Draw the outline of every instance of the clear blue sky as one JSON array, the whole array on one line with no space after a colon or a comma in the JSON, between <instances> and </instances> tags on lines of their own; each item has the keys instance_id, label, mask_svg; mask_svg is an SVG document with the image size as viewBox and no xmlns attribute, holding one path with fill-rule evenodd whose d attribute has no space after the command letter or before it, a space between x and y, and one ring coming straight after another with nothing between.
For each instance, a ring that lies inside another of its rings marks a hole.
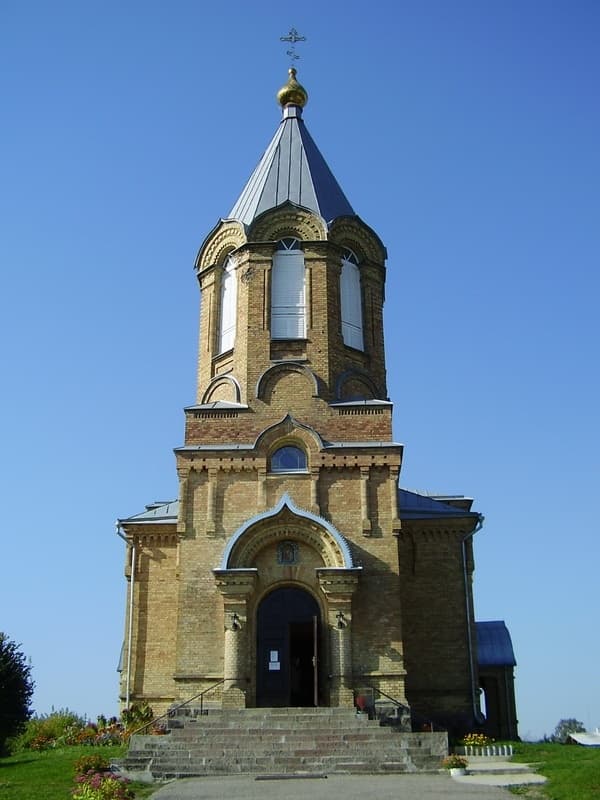
<instances>
[{"instance_id":1,"label":"clear blue sky","mask_svg":"<svg viewBox=\"0 0 600 800\"><path fill-rule=\"evenodd\" d=\"M520 731L527 738L551 732L559 718L575 716L591 728L600 725L599 645L599 399L600 135L600 5L594 0L417 0L389 2L270 2L42 1L3 0L0 4L0 251L3 279L0 295L2 522L0 626L32 658L38 713L65 706L92 717L117 710L117 663L124 627L123 543L114 534L114 521L178 493L172 448L183 443L183 406L193 401L199 297L192 266L199 245L220 216L226 215L280 121L274 93L285 80L288 61L279 39L292 25L307 36L298 76L311 94L304 119L358 214L380 234L389 252L386 315L389 392L395 403L395 438L405 443L404 487L470 495L487 522L476 538L476 618L506 620L515 643Z\"/></svg>"}]
</instances>

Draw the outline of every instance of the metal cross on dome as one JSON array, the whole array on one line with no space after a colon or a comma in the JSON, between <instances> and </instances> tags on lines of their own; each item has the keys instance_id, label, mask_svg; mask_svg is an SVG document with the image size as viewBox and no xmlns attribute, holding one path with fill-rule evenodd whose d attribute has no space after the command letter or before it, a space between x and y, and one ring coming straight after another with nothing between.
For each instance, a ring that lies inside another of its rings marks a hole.
<instances>
[{"instance_id":1,"label":"metal cross on dome","mask_svg":"<svg viewBox=\"0 0 600 800\"><path fill-rule=\"evenodd\" d=\"M296 52L295 46L297 42L305 42L307 37L299 35L298 31L294 28L291 28L287 36L280 37L280 41L291 43L291 47L286 52L290 59L293 65L294 61L298 60L300 57Z\"/></svg>"}]
</instances>

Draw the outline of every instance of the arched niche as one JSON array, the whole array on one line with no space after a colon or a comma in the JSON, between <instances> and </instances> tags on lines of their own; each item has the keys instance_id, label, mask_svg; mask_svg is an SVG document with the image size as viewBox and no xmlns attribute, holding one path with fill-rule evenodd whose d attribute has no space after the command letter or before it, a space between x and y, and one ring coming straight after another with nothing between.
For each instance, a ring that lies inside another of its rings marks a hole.
<instances>
[{"instance_id":1,"label":"arched niche","mask_svg":"<svg viewBox=\"0 0 600 800\"><path fill-rule=\"evenodd\" d=\"M322 241L328 238L326 223L321 217L286 200L282 205L264 212L254 220L248 231L248 240L257 242L268 241L275 242L287 237L295 237L301 240L312 241Z\"/></svg>"},{"instance_id":2,"label":"arched niche","mask_svg":"<svg viewBox=\"0 0 600 800\"><path fill-rule=\"evenodd\" d=\"M221 220L208 235L199 249L195 264L196 271L201 272L206 269L217 264L223 264L228 254L242 246L248 241L242 224L233 220Z\"/></svg>"},{"instance_id":3,"label":"arched niche","mask_svg":"<svg viewBox=\"0 0 600 800\"><path fill-rule=\"evenodd\" d=\"M231 375L216 376L211 382L204 393L202 399L202 404L206 404L219 401L237 403L241 403L241 390L238 381Z\"/></svg>"},{"instance_id":4,"label":"arched niche","mask_svg":"<svg viewBox=\"0 0 600 800\"><path fill-rule=\"evenodd\" d=\"M336 399L342 401L359 400L382 399L380 392L372 380L365 372L356 369L352 369L344 372L337 377L335 388Z\"/></svg>"},{"instance_id":5,"label":"arched niche","mask_svg":"<svg viewBox=\"0 0 600 800\"><path fill-rule=\"evenodd\" d=\"M385 247L376 233L357 216L344 216L338 218L331 223L328 234L328 239L343 248L348 248L356 253L361 264L366 260L383 266L387 256Z\"/></svg>"},{"instance_id":6,"label":"arched niche","mask_svg":"<svg viewBox=\"0 0 600 800\"><path fill-rule=\"evenodd\" d=\"M289 394L290 400L307 399L319 396L319 387L317 378L313 372L304 365L293 362L284 362L270 367L263 372L257 381L255 393L257 398L267 403L271 401L275 393L282 394Z\"/></svg>"},{"instance_id":7,"label":"arched niche","mask_svg":"<svg viewBox=\"0 0 600 800\"><path fill-rule=\"evenodd\" d=\"M297 542L317 553L322 564L314 564L325 568L350 569L354 567L351 551L345 539L333 525L323 518L306 510L297 508L289 496L285 493L274 507L249 519L231 536L224 551L220 566L220 570L248 569L253 566L260 552L266 548L289 542Z\"/></svg>"},{"instance_id":8,"label":"arched niche","mask_svg":"<svg viewBox=\"0 0 600 800\"><path fill-rule=\"evenodd\" d=\"M310 461L311 456L315 457L324 446L320 436L314 429L295 420L291 415L287 414L282 420L267 428L258 436L254 446L256 450L268 456L275 450L287 443L302 447L307 453Z\"/></svg>"}]
</instances>

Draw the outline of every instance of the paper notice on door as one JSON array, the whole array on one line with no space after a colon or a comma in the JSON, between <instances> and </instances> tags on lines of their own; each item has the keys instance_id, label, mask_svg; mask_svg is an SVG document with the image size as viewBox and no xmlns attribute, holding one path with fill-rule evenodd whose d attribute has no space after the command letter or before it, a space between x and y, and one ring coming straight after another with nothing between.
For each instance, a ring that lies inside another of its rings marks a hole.
<instances>
[{"instance_id":1,"label":"paper notice on door","mask_svg":"<svg viewBox=\"0 0 600 800\"><path fill-rule=\"evenodd\" d=\"M269 671L280 671L280 662L276 661L273 661L269 662Z\"/></svg>"}]
</instances>

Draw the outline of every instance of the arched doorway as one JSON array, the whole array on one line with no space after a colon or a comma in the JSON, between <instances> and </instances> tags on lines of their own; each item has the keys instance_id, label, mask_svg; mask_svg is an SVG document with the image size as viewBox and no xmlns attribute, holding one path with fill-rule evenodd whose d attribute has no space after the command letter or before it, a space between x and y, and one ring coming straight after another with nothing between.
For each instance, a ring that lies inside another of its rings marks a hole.
<instances>
[{"instance_id":1,"label":"arched doorway","mask_svg":"<svg viewBox=\"0 0 600 800\"><path fill-rule=\"evenodd\" d=\"M257 616L257 707L318 706L319 686L319 670L320 610L317 602L307 591L293 587L284 587L275 590L266 596L259 605Z\"/></svg>"}]
</instances>

